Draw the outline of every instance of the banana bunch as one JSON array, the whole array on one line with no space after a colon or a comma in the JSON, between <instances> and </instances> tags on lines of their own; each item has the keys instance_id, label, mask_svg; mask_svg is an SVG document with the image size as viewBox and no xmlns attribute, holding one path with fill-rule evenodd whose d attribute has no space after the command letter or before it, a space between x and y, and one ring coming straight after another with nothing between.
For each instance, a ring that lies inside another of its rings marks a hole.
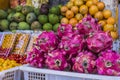
<instances>
[{"instance_id":1,"label":"banana bunch","mask_svg":"<svg viewBox=\"0 0 120 80\"><path fill-rule=\"evenodd\" d=\"M32 1L30 0L26 0L26 5L29 6L33 6L32 3Z\"/></svg>"}]
</instances>

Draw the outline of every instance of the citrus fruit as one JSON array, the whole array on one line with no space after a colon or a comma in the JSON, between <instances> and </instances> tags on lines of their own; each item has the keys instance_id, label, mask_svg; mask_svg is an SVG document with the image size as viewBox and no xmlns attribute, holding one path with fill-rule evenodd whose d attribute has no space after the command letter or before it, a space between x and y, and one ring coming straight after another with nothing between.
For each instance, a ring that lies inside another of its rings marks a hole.
<instances>
[{"instance_id":1,"label":"citrus fruit","mask_svg":"<svg viewBox=\"0 0 120 80\"><path fill-rule=\"evenodd\" d=\"M76 6L80 6L84 4L83 0L74 0L74 5Z\"/></svg>"},{"instance_id":2,"label":"citrus fruit","mask_svg":"<svg viewBox=\"0 0 120 80\"><path fill-rule=\"evenodd\" d=\"M107 23L110 24L115 24L115 18L114 17L110 17L107 19Z\"/></svg>"},{"instance_id":3,"label":"citrus fruit","mask_svg":"<svg viewBox=\"0 0 120 80\"><path fill-rule=\"evenodd\" d=\"M49 31L52 30L52 24L48 23L47 23L43 25L43 30Z\"/></svg>"},{"instance_id":4,"label":"citrus fruit","mask_svg":"<svg viewBox=\"0 0 120 80\"><path fill-rule=\"evenodd\" d=\"M116 31L111 31L110 34L113 39L114 40L118 39L118 32Z\"/></svg>"},{"instance_id":5,"label":"citrus fruit","mask_svg":"<svg viewBox=\"0 0 120 80\"><path fill-rule=\"evenodd\" d=\"M77 6L72 6L71 11L75 13L76 15L78 13L79 9Z\"/></svg>"},{"instance_id":6,"label":"citrus fruit","mask_svg":"<svg viewBox=\"0 0 120 80\"><path fill-rule=\"evenodd\" d=\"M99 1L100 0L98 0L91 0L94 2L92 3L96 5Z\"/></svg>"},{"instance_id":7,"label":"citrus fruit","mask_svg":"<svg viewBox=\"0 0 120 80\"><path fill-rule=\"evenodd\" d=\"M104 18L108 18L112 16L112 12L111 11L106 9L106 10L103 11L103 14Z\"/></svg>"},{"instance_id":8,"label":"citrus fruit","mask_svg":"<svg viewBox=\"0 0 120 80\"><path fill-rule=\"evenodd\" d=\"M53 26L53 30L56 32L60 24L61 23L58 23Z\"/></svg>"},{"instance_id":9,"label":"citrus fruit","mask_svg":"<svg viewBox=\"0 0 120 80\"><path fill-rule=\"evenodd\" d=\"M89 13L92 15L93 15L98 12L98 7L96 5L92 5L89 9Z\"/></svg>"},{"instance_id":10,"label":"citrus fruit","mask_svg":"<svg viewBox=\"0 0 120 80\"><path fill-rule=\"evenodd\" d=\"M71 18L69 22L69 24L70 24L74 27L77 23L77 19L75 18Z\"/></svg>"},{"instance_id":11,"label":"citrus fruit","mask_svg":"<svg viewBox=\"0 0 120 80\"><path fill-rule=\"evenodd\" d=\"M89 6L93 5L93 2L94 1L90 0L86 2L86 6L91 7Z\"/></svg>"},{"instance_id":12,"label":"citrus fruit","mask_svg":"<svg viewBox=\"0 0 120 80\"><path fill-rule=\"evenodd\" d=\"M65 15L65 14L68 9L66 6L62 6L61 9L61 14L64 15Z\"/></svg>"},{"instance_id":13,"label":"citrus fruit","mask_svg":"<svg viewBox=\"0 0 120 80\"><path fill-rule=\"evenodd\" d=\"M103 28L103 31L106 31L104 32L109 31L114 31L114 25L110 24L106 24Z\"/></svg>"},{"instance_id":14,"label":"citrus fruit","mask_svg":"<svg viewBox=\"0 0 120 80\"><path fill-rule=\"evenodd\" d=\"M79 13L75 15L75 18L78 20L82 20L83 16L83 15Z\"/></svg>"},{"instance_id":15,"label":"citrus fruit","mask_svg":"<svg viewBox=\"0 0 120 80\"><path fill-rule=\"evenodd\" d=\"M82 5L79 10L81 14L87 14L88 12L88 7L86 5Z\"/></svg>"},{"instance_id":16,"label":"citrus fruit","mask_svg":"<svg viewBox=\"0 0 120 80\"><path fill-rule=\"evenodd\" d=\"M69 22L69 20L65 17L61 19L61 23L68 24Z\"/></svg>"},{"instance_id":17,"label":"citrus fruit","mask_svg":"<svg viewBox=\"0 0 120 80\"><path fill-rule=\"evenodd\" d=\"M98 19L98 21L103 19L103 13L101 11L97 11L99 12L95 13L94 18Z\"/></svg>"},{"instance_id":18,"label":"citrus fruit","mask_svg":"<svg viewBox=\"0 0 120 80\"><path fill-rule=\"evenodd\" d=\"M69 9L66 13L66 18L68 18L69 19L74 17L74 13L70 10Z\"/></svg>"},{"instance_id":19,"label":"citrus fruit","mask_svg":"<svg viewBox=\"0 0 120 80\"><path fill-rule=\"evenodd\" d=\"M98 8L101 12L105 7L105 3L103 2L98 2L97 5Z\"/></svg>"},{"instance_id":20,"label":"citrus fruit","mask_svg":"<svg viewBox=\"0 0 120 80\"><path fill-rule=\"evenodd\" d=\"M74 5L73 2L68 2L66 5L70 10L73 5Z\"/></svg>"},{"instance_id":21,"label":"citrus fruit","mask_svg":"<svg viewBox=\"0 0 120 80\"><path fill-rule=\"evenodd\" d=\"M103 28L106 24L106 21L105 20L100 20L99 23L99 25L100 23Z\"/></svg>"}]
</instances>

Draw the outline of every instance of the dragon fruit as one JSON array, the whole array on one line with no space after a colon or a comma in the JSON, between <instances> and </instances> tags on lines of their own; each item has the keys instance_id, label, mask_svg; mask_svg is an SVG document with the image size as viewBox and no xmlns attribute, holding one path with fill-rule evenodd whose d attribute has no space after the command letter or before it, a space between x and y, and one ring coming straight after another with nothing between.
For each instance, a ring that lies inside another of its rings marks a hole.
<instances>
[{"instance_id":1,"label":"dragon fruit","mask_svg":"<svg viewBox=\"0 0 120 80\"><path fill-rule=\"evenodd\" d=\"M44 53L34 48L32 51L27 54L27 59L26 60L31 66L38 67L40 68L44 66L43 63L44 65L44 59L45 61L44 54Z\"/></svg>"},{"instance_id":2,"label":"dragon fruit","mask_svg":"<svg viewBox=\"0 0 120 80\"><path fill-rule=\"evenodd\" d=\"M57 48L58 43L59 41L58 42L58 37L56 35L53 31L47 32L48 31L43 31L45 32L41 32L43 33L38 36L36 46L38 46L38 49L39 47L41 51L45 52L49 52Z\"/></svg>"},{"instance_id":3,"label":"dragon fruit","mask_svg":"<svg viewBox=\"0 0 120 80\"><path fill-rule=\"evenodd\" d=\"M89 15L87 17L83 18L82 22L77 24L76 27L77 28L75 32L79 32L79 34L82 34L87 35L92 32L102 31L101 30L101 25L98 24L97 20L93 18Z\"/></svg>"},{"instance_id":4,"label":"dragon fruit","mask_svg":"<svg viewBox=\"0 0 120 80\"><path fill-rule=\"evenodd\" d=\"M87 41L87 45L89 50L93 51L94 53L98 53L102 51L107 49L111 49L112 47L112 42L113 44L112 38L107 32L103 32L102 31L98 32L89 34L89 36L86 41Z\"/></svg>"},{"instance_id":5,"label":"dragon fruit","mask_svg":"<svg viewBox=\"0 0 120 80\"><path fill-rule=\"evenodd\" d=\"M86 51L84 52L80 52L76 58L74 59L73 60L74 64L72 69L74 69L72 70L80 73L95 73L96 69L96 65L95 67L96 62L95 64L96 57L93 53Z\"/></svg>"},{"instance_id":6,"label":"dragon fruit","mask_svg":"<svg viewBox=\"0 0 120 80\"><path fill-rule=\"evenodd\" d=\"M65 58L66 52L61 50L56 50L52 51L50 54L49 52L46 60L46 65L47 65L49 69L60 70L65 70L68 66L68 64Z\"/></svg>"},{"instance_id":7,"label":"dragon fruit","mask_svg":"<svg viewBox=\"0 0 120 80\"><path fill-rule=\"evenodd\" d=\"M120 76L120 54L117 53L117 52L110 50L106 50L108 51L101 52L101 54L97 60L96 61L97 68L98 72L98 74L105 75L116 76Z\"/></svg>"},{"instance_id":8,"label":"dragon fruit","mask_svg":"<svg viewBox=\"0 0 120 80\"><path fill-rule=\"evenodd\" d=\"M68 24L61 24L58 28L58 29L57 33L60 38L66 34L66 33L70 33L73 32L72 25Z\"/></svg>"},{"instance_id":9,"label":"dragon fruit","mask_svg":"<svg viewBox=\"0 0 120 80\"><path fill-rule=\"evenodd\" d=\"M65 39L63 36L64 39L62 39L58 47L63 50L66 51L69 56L77 55L77 53L83 50L84 46L84 42L85 42L83 38L83 36L79 35L74 35L70 38L69 36L69 39Z\"/></svg>"}]
</instances>

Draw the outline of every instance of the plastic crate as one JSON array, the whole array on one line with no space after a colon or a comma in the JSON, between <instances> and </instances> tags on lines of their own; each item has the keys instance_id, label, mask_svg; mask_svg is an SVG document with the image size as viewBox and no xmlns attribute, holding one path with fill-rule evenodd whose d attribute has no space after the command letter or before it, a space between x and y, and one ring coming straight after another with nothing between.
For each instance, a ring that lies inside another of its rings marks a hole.
<instances>
[{"instance_id":1,"label":"plastic crate","mask_svg":"<svg viewBox=\"0 0 120 80\"><path fill-rule=\"evenodd\" d=\"M20 72L19 67L14 67L16 68L11 68L11 69L0 72L0 80L22 80L20 79L21 77L21 76Z\"/></svg>"},{"instance_id":2,"label":"plastic crate","mask_svg":"<svg viewBox=\"0 0 120 80\"><path fill-rule=\"evenodd\" d=\"M120 77L110 76L95 75L93 74L86 74L71 72L59 71L46 69L42 69L30 67L29 65L24 65L26 66L21 66L20 69L21 70L24 72L24 80L120 80Z\"/></svg>"}]
</instances>

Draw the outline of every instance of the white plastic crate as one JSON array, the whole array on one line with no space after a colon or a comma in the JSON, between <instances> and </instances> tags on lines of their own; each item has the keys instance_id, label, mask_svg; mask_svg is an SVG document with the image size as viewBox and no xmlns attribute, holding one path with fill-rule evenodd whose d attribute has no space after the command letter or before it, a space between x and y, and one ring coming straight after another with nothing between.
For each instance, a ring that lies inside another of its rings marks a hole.
<instances>
[{"instance_id":1,"label":"white plastic crate","mask_svg":"<svg viewBox=\"0 0 120 80\"><path fill-rule=\"evenodd\" d=\"M113 48L112 49L120 53L120 39L119 39L113 42Z\"/></svg>"},{"instance_id":2,"label":"white plastic crate","mask_svg":"<svg viewBox=\"0 0 120 80\"><path fill-rule=\"evenodd\" d=\"M21 70L24 72L24 80L120 80L120 77L110 76L95 75L91 74L86 74L71 72L59 71L46 69L42 69L30 67L29 65L24 65L26 66L21 66L20 69Z\"/></svg>"},{"instance_id":3,"label":"white plastic crate","mask_svg":"<svg viewBox=\"0 0 120 80\"><path fill-rule=\"evenodd\" d=\"M22 80L20 79L21 75L20 72L19 67L14 67L16 68L11 68L11 69L0 72L0 80Z\"/></svg>"}]
</instances>

